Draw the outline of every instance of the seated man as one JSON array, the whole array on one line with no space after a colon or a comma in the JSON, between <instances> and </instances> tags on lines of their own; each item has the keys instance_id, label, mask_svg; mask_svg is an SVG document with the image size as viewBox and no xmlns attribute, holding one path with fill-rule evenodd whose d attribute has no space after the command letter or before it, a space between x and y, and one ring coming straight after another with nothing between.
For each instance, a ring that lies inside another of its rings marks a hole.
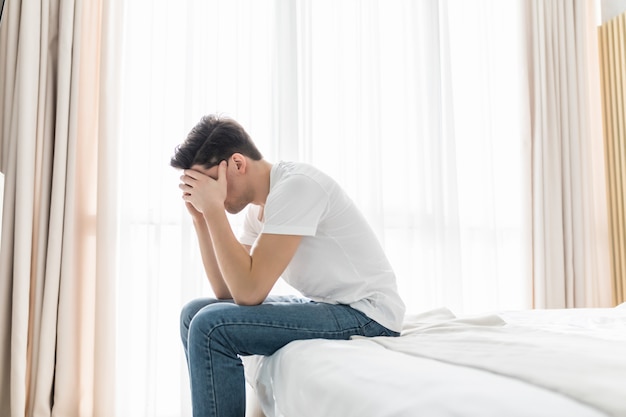
<instances>
[{"instance_id":1,"label":"seated man","mask_svg":"<svg viewBox=\"0 0 626 417\"><path fill-rule=\"evenodd\" d=\"M245 382L241 355L270 355L291 341L316 338L347 339L354 336L399 336L405 307L397 291L394 273L374 233L352 201L334 180L310 165L291 162L271 163L265 160L243 128L235 120L212 115L203 117L176 151L170 165L183 170L180 189L196 230L204 267L215 297L195 300L185 306L181 315L181 335L188 364L194 416L245 416ZM307 298L267 296L280 276ZM225 212L237 213L248 207L241 242L234 236Z\"/></svg>"}]
</instances>

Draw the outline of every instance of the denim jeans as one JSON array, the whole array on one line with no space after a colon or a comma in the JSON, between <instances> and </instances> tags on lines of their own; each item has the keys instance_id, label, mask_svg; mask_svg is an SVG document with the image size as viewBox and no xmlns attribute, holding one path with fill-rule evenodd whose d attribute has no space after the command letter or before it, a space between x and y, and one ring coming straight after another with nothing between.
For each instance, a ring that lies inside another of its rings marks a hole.
<instances>
[{"instance_id":1,"label":"denim jeans","mask_svg":"<svg viewBox=\"0 0 626 417\"><path fill-rule=\"evenodd\" d=\"M242 361L239 356L254 355L270 355L291 341L309 339L349 339L352 335L368 336L398 336L397 332L391 331L349 306L314 302L305 298L288 297L270 297L262 304L254 306L239 306L231 300L199 299L187 304L182 310L180 329L188 365L194 417L245 417L245 381Z\"/></svg>"}]
</instances>

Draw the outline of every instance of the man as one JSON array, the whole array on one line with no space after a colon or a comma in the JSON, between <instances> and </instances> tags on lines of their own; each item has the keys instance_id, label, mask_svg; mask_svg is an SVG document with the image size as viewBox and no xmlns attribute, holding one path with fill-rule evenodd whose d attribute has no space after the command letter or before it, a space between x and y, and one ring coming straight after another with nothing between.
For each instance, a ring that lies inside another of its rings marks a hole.
<instances>
[{"instance_id":1,"label":"man","mask_svg":"<svg viewBox=\"0 0 626 417\"><path fill-rule=\"evenodd\" d=\"M175 152L170 165L183 170L180 187L187 208L193 219L205 271L216 298L195 300L185 306L181 314L181 335L188 363L194 416L245 416L245 382L240 355L270 355L291 341L316 338L333 339L348 339L352 336L398 336L405 308L397 292L394 273L375 235L355 205L337 183L320 171L306 164L286 162L272 164L265 160L243 128L235 120L211 115L202 118ZM281 276L307 298L268 296L273 286ZM237 213L248 207L240 242L234 235L225 212Z\"/></svg>"}]
</instances>

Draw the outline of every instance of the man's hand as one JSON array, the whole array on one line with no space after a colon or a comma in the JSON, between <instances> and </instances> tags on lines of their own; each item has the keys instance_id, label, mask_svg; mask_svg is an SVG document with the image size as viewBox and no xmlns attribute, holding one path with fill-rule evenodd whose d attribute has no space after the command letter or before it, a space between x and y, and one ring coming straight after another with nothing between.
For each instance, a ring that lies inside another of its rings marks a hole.
<instances>
[{"instance_id":1,"label":"man's hand","mask_svg":"<svg viewBox=\"0 0 626 417\"><path fill-rule=\"evenodd\" d=\"M179 187L183 192L183 199L187 204L188 209L193 217L194 213L189 206L190 203L195 210L205 216L209 213L219 210L224 211L224 203L227 193L227 184L226 173L227 165L226 161L222 161L219 165L217 171L217 178L215 179L196 170L184 170Z\"/></svg>"},{"instance_id":2,"label":"man's hand","mask_svg":"<svg viewBox=\"0 0 626 417\"><path fill-rule=\"evenodd\" d=\"M188 211L194 220L204 220L203 215L200 211L196 210L194 206L189 202L185 202L185 205Z\"/></svg>"}]
</instances>

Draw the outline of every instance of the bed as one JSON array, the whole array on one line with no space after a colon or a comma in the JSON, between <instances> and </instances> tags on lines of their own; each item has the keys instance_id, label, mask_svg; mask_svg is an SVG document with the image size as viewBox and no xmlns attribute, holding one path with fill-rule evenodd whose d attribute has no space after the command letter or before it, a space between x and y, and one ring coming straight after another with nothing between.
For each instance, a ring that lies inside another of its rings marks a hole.
<instances>
[{"instance_id":1,"label":"bed","mask_svg":"<svg viewBox=\"0 0 626 417\"><path fill-rule=\"evenodd\" d=\"M413 417L417 416L516 417L542 416L593 417L626 417L626 303L614 308L589 309L534 310L459 317L444 308L407 316L399 338L357 338L347 341L314 340L293 342L269 357L256 356L244 358L247 381L253 388L263 413L268 417Z\"/></svg>"}]
</instances>

